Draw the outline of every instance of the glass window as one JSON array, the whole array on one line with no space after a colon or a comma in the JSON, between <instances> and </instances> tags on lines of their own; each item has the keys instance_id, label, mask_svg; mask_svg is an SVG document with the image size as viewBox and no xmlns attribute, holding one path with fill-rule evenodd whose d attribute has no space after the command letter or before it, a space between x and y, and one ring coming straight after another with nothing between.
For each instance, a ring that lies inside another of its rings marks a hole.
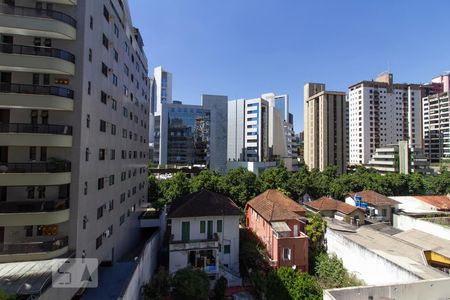
<instances>
[{"instance_id":1,"label":"glass window","mask_svg":"<svg viewBox=\"0 0 450 300\"><path fill-rule=\"evenodd\" d=\"M205 233L206 227L206 225L205 221L200 221L200 233Z\"/></svg>"},{"instance_id":2,"label":"glass window","mask_svg":"<svg viewBox=\"0 0 450 300\"><path fill-rule=\"evenodd\" d=\"M224 245L224 254L229 254L230 252L231 246L229 245Z\"/></svg>"},{"instance_id":3,"label":"glass window","mask_svg":"<svg viewBox=\"0 0 450 300\"><path fill-rule=\"evenodd\" d=\"M222 225L222 220L217 220L217 232L221 233L222 231L222 227L223 223Z\"/></svg>"}]
</instances>

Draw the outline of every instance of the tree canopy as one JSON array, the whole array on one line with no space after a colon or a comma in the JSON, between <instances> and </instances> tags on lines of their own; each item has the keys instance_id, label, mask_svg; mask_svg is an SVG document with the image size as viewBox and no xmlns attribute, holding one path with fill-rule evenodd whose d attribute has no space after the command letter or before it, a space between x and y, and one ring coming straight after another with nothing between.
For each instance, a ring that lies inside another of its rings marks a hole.
<instances>
[{"instance_id":1,"label":"tree canopy","mask_svg":"<svg viewBox=\"0 0 450 300\"><path fill-rule=\"evenodd\" d=\"M324 196L331 196L342 201L347 193L370 189L388 196L435 194L445 194L450 193L450 171L443 169L439 175L427 176L417 173L407 175L392 173L382 175L372 169L367 169L363 167L357 167L355 172L338 176L335 167L329 166L322 172L317 169L309 170L306 166L302 166L298 172L290 172L283 166L267 169L258 176L243 168L233 169L223 176L215 172L204 170L191 179L181 172L175 174L171 179L158 181L153 175L149 175L149 198L151 202L156 202L158 206L168 203L179 197L202 189L206 189L225 194L234 200L243 209L247 201L268 189L278 189L296 201L300 200L306 193L314 199Z\"/></svg>"}]
</instances>

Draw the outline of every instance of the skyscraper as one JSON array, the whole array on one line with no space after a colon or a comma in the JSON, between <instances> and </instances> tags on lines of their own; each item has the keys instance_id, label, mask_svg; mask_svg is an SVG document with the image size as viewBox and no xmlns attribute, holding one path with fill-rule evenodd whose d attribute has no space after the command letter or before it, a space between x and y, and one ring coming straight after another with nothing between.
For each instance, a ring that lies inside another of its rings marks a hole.
<instances>
[{"instance_id":1,"label":"skyscraper","mask_svg":"<svg viewBox=\"0 0 450 300\"><path fill-rule=\"evenodd\" d=\"M449 115L450 97L449 93L450 81L450 74L445 74L433 78L432 83L435 93L427 96L423 98L423 131L424 147L425 153L432 163L438 163L442 161L450 162L450 119Z\"/></svg>"},{"instance_id":2,"label":"skyscraper","mask_svg":"<svg viewBox=\"0 0 450 300\"><path fill-rule=\"evenodd\" d=\"M138 206L147 199L147 175L149 88L147 60L143 50L143 42L138 29L132 26L127 0L102 1L62 0L38 2L34 0L12 1L0 3L0 162L0 258L0 262L27 261L70 256L96 258L101 262L114 262L130 249L139 238Z\"/></svg>"},{"instance_id":3,"label":"skyscraper","mask_svg":"<svg viewBox=\"0 0 450 300\"><path fill-rule=\"evenodd\" d=\"M161 111L156 113L154 120L155 127L154 152L153 161L161 165L169 164L182 165L204 165L215 171L221 172L225 171L227 131L226 130L227 122L227 103L228 99L226 96L210 95L202 95L202 105L191 105L183 104L179 101L173 101L173 103L163 103L161 107Z\"/></svg>"},{"instance_id":4,"label":"skyscraper","mask_svg":"<svg viewBox=\"0 0 450 300\"><path fill-rule=\"evenodd\" d=\"M227 157L229 161L263 162L293 157L293 118L288 109L288 95L282 95L279 96L272 93L267 93L258 98L250 99L239 99L228 102L228 140Z\"/></svg>"},{"instance_id":5,"label":"skyscraper","mask_svg":"<svg viewBox=\"0 0 450 300\"><path fill-rule=\"evenodd\" d=\"M341 174L346 172L346 109L346 96L344 92L326 91L325 84L317 83L307 83L304 87L304 159L305 163L310 169L317 168L323 171L328 165L336 166L339 173Z\"/></svg>"},{"instance_id":6,"label":"skyscraper","mask_svg":"<svg viewBox=\"0 0 450 300\"><path fill-rule=\"evenodd\" d=\"M418 148L422 147L421 101L422 95L422 86L418 84L399 84L393 83L393 74L385 73L371 81L363 81L349 86L349 149L350 153L349 158L351 164L367 164L374 153L375 149L385 145L398 143L399 141L406 140L411 147Z\"/></svg>"}]
</instances>

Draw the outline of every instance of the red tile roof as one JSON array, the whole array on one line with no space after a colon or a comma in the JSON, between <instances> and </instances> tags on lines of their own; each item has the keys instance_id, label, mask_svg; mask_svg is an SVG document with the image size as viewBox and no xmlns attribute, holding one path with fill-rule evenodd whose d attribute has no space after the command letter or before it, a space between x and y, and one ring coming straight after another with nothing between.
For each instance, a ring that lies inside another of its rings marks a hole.
<instances>
[{"instance_id":1,"label":"red tile roof","mask_svg":"<svg viewBox=\"0 0 450 300\"><path fill-rule=\"evenodd\" d=\"M345 214L350 214L356 210L361 210L360 208L346 203L341 201L336 200L328 197L322 197L319 199L314 201L308 202L307 201L304 205L312 208L318 211L338 211Z\"/></svg>"},{"instance_id":2,"label":"red tile roof","mask_svg":"<svg viewBox=\"0 0 450 300\"><path fill-rule=\"evenodd\" d=\"M450 199L447 195L443 195L441 196L415 196L413 197L417 199L427 203L435 207L439 210L447 211L450 210Z\"/></svg>"},{"instance_id":3,"label":"red tile roof","mask_svg":"<svg viewBox=\"0 0 450 300\"><path fill-rule=\"evenodd\" d=\"M393 206L397 204L399 204L400 203L396 201L376 192L371 190L367 190L359 192L347 194L351 197L353 200L356 194L360 196L361 196L362 200L360 201L376 206Z\"/></svg>"},{"instance_id":4,"label":"red tile roof","mask_svg":"<svg viewBox=\"0 0 450 300\"><path fill-rule=\"evenodd\" d=\"M289 198L279 191L271 189L272 190L268 190L249 201L246 205L246 207L250 207L258 213L263 218L268 222L277 221L281 221L293 219L298 219L305 216L305 210L300 204Z\"/></svg>"},{"instance_id":5,"label":"red tile roof","mask_svg":"<svg viewBox=\"0 0 450 300\"><path fill-rule=\"evenodd\" d=\"M168 218L192 217L205 216L239 215L241 215L241 210L229 197L207 190L202 190L180 198L172 202L168 215Z\"/></svg>"}]
</instances>

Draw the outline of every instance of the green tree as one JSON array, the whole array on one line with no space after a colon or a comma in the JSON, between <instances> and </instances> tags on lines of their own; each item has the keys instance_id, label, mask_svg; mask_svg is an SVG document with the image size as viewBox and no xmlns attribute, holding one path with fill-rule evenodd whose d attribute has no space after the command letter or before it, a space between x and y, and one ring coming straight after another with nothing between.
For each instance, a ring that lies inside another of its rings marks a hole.
<instances>
[{"instance_id":1,"label":"green tree","mask_svg":"<svg viewBox=\"0 0 450 300\"><path fill-rule=\"evenodd\" d=\"M246 203L252 198L256 196L259 191L257 182L257 178L255 174L245 169L241 168L237 168L230 171L226 174L223 180L224 188L225 193L233 199L241 208L244 208Z\"/></svg>"},{"instance_id":2,"label":"green tree","mask_svg":"<svg viewBox=\"0 0 450 300\"><path fill-rule=\"evenodd\" d=\"M161 300L165 299L169 296L170 286L170 275L164 267L160 267L157 272L153 277L150 283L144 284L144 300Z\"/></svg>"},{"instance_id":3,"label":"green tree","mask_svg":"<svg viewBox=\"0 0 450 300\"><path fill-rule=\"evenodd\" d=\"M16 295L6 293L5 291L1 290L0 291L0 300L13 300L17 299Z\"/></svg>"},{"instance_id":4,"label":"green tree","mask_svg":"<svg viewBox=\"0 0 450 300\"><path fill-rule=\"evenodd\" d=\"M310 242L311 247L314 249L319 250L323 250L324 246L323 244L326 230L326 223L319 214L309 213L307 216L307 224L305 228L306 234L308 235Z\"/></svg>"},{"instance_id":5,"label":"green tree","mask_svg":"<svg viewBox=\"0 0 450 300\"><path fill-rule=\"evenodd\" d=\"M275 168L269 168L263 171L258 178L258 182L260 186L260 192L263 192L269 189L280 189L287 190L287 186L289 179L290 175L287 169L283 166L279 166Z\"/></svg>"},{"instance_id":6,"label":"green tree","mask_svg":"<svg viewBox=\"0 0 450 300\"><path fill-rule=\"evenodd\" d=\"M152 174L148 176L148 193L149 201L152 202L156 201L161 197L161 193L160 186L158 179L153 175Z\"/></svg>"},{"instance_id":7,"label":"green tree","mask_svg":"<svg viewBox=\"0 0 450 300\"><path fill-rule=\"evenodd\" d=\"M292 173L290 177L289 178L287 185L287 190L290 194L292 198L293 199L298 201L299 200L307 193L308 189L310 172L309 172L307 167L303 165L303 167L299 169L299 171Z\"/></svg>"},{"instance_id":8,"label":"green tree","mask_svg":"<svg viewBox=\"0 0 450 300\"><path fill-rule=\"evenodd\" d=\"M173 294L174 300L208 300L209 285L209 281L208 277L206 273L200 270L196 270L190 267L186 267L188 268L181 269L176 272L172 279Z\"/></svg>"},{"instance_id":9,"label":"green tree","mask_svg":"<svg viewBox=\"0 0 450 300\"><path fill-rule=\"evenodd\" d=\"M348 273L348 272L343 265L342 260L338 258L335 254L329 255L326 252L319 254L316 258L315 268L314 271L322 288L326 289L333 288L338 288L361 285L364 283L359 280L354 276Z\"/></svg>"},{"instance_id":10,"label":"green tree","mask_svg":"<svg viewBox=\"0 0 450 300\"><path fill-rule=\"evenodd\" d=\"M268 275L267 282L267 299L270 300L286 299L301 300L317 300L322 299L322 292L319 286L312 276L306 273L300 273L288 267L282 267Z\"/></svg>"},{"instance_id":11,"label":"green tree","mask_svg":"<svg viewBox=\"0 0 450 300\"><path fill-rule=\"evenodd\" d=\"M204 189L206 189L214 192L221 193L223 192L223 177L218 174L218 173L207 170L203 170L196 176L191 179L190 184L190 188L192 192L195 192Z\"/></svg>"},{"instance_id":12,"label":"green tree","mask_svg":"<svg viewBox=\"0 0 450 300\"><path fill-rule=\"evenodd\" d=\"M190 184L189 180L186 175L182 172L177 172L172 178L161 181L160 188L162 197L165 203L169 203L178 198L187 195L190 191Z\"/></svg>"},{"instance_id":13,"label":"green tree","mask_svg":"<svg viewBox=\"0 0 450 300\"><path fill-rule=\"evenodd\" d=\"M213 299L216 300L224 300L225 298L225 294L228 282L226 278L222 276L215 282L215 283L213 291L214 291L214 295Z\"/></svg>"}]
</instances>

